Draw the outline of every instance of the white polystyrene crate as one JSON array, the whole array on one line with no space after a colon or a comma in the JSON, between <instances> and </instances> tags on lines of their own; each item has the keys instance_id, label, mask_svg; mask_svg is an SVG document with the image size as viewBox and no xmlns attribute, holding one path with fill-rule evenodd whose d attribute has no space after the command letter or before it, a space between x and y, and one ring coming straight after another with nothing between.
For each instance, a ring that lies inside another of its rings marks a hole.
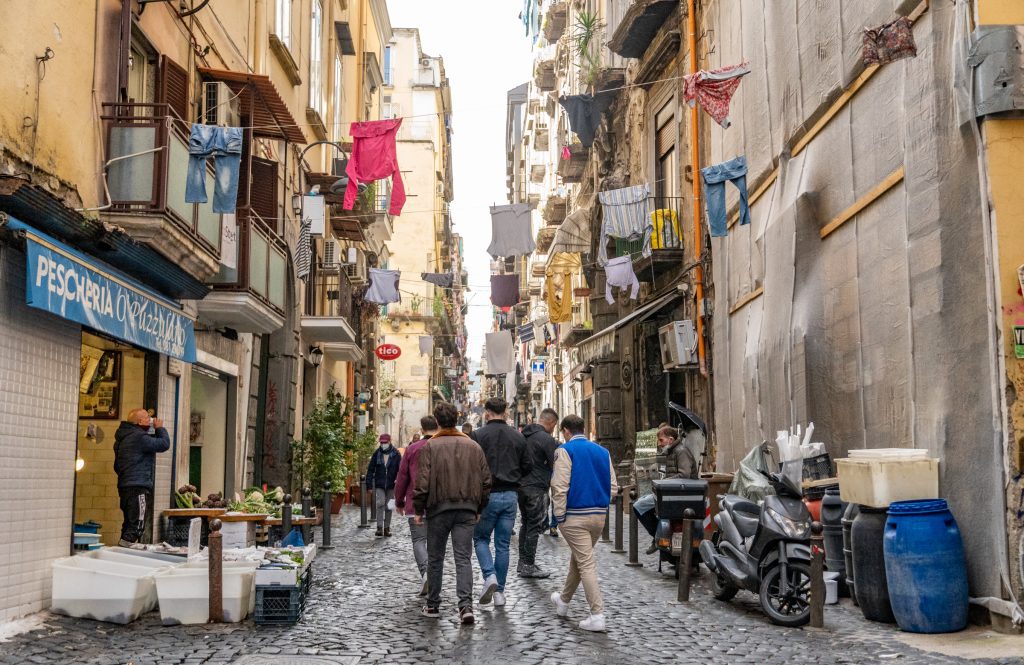
<instances>
[{"instance_id":1,"label":"white polystyrene crate","mask_svg":"<svg viewBox=\"0 0 1024 665\"><path fill-rule=\"evenodd\" d=\"M128 623L156 607L154 568L116 561L99 560L87 555L60 558L53 562L51 609L57 613L80 618L86 618L117 623Z\"/></svg>"},{"instance_id":2,"label":"white polystyrene crate","mask_svg":"<svg viewBox=\"0 0 1024 665\"><path fill-rule=\"evenodd\" d=\"M848 454L851 459L873 459L882 458L889 459L893 458L908 459L928 459L928 451L923 449L895 448L879 448L877 449L870 449L850 450Z\"/></svg>"},{"instance_id":3,"label":"white polystyrene crate","mask_svg":"<svg viewBox=\"0 0 1024 665\"><path fill-rule=\"evenodd\" d=\"M155 576L162 623L166 625L187 624L206 624L209 618L209 574L207 569L182 567L162 571ZM222 581L224 622L240 622L251 612L254 599L253 592L253 573L251 567L224 567Z\"/></svg>"},{"instance_id":4,"label":"white polystyrene crate","mask_svg":"<svg viewBox=\"0 0 1024 665\"><path fill-rule=\"evenodd\" d=\"M938 475L939 460L933 458L919 459L897 458L875 458L871 459L837 459L836 463L841 499L847 502L880 508L886 507L897 501L939 498Z\"/></svg>"}]
</instances>

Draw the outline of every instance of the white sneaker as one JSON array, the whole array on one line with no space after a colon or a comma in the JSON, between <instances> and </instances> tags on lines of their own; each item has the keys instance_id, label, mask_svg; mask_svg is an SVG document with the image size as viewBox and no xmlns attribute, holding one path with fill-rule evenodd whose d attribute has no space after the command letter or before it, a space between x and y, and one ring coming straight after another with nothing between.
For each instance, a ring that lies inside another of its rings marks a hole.
<instances>
[{"instance_id":1,"label":"white sneaker","mask_svg":"<svg viewBox=\"0 0 1024 665\"><path fill-rule=\"evenodd\" d=\"M427 575L425 572L422 577L422 584L419 596L423 597L428 595L428 582Z\"/></svg>"},{"instance_id":2,"label":"white sneaker","mask_svg":"<svg viewBox=\"0 0 1024 665\"><path fill-rule=\"evenodd\" d=\"M497 588L497 581L496 576L492 574L484 580L483 591L479 599L479 604L486 604L490 603Z\"/></svg>"},{"instance_id":3,"label":"white sneaker","mask_svg":"<svg viewBox=\"0 0 1024 665\"><path fill-rule=\"evenodd\" d=\"M593 614L579 623L579 629L595 632L606 632L605 620L603 614Z\"/></svg>"},{"instance_id":4,"label":"white sneaker","mask_svg":"<svg viewBox=\"0 0 1024 665\"><path fill-rule=\"evenodd\" d=\"M551 594L550 598L555 607L557 616L565 618L568 613L569 608L568 604L561 600L560 593L556 591Z\"/></svg>"},{"instance_id":5,"label":"white sneaker","mask_svg":"<svg viewBox=\"0 0 1024 665\"><path fill-rule=\"evenodd\" d=\"M505 596L503 592L495 592L493 596L493 603L495 607L501 607L506 605L506 600Z\"/></svg>"}]
</instances>

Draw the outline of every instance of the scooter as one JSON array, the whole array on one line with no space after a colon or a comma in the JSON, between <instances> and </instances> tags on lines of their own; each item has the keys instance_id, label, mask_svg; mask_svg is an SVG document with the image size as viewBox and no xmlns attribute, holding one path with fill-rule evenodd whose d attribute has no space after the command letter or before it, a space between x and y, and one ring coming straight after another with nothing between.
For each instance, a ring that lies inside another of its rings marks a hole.
<instances>
[{"instance_id":1,"label":"scooter","mask_svg":"<svg viewBox=\"0 0 1024 665\"><path fill-rule=\"evenodd\" d=\"M701 558L715 576L712 582L713 594L717 600L730 601L741 588L757 593L763 610L774 624L790 627L803 626L810 618L809 594L811 581L810 569L811 553L810 545L811 517L803 502L801 488L783 473L768 474L763 472L776 494L766 496L762 506L735 495L720 495L720 511L714 520L717 528L711 540L703 542L700 547Z\"/></svg>"}]
</instances>

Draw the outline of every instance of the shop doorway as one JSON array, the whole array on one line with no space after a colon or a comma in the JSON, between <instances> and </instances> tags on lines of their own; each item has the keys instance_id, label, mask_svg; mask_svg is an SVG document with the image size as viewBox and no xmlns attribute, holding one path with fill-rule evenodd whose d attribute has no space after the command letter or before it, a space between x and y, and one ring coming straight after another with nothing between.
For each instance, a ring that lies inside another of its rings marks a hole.
<instances>
[{"instance_id":1,"label":"shop doorway","mask_svg":"<svg viewBox=\"0 0 1024 665\"><path fill-rule=\"evenodd\" d=\"M189 438L189 464L188 483L198 488L200 495L204 498L213 493L221 493L226 497L231 497L239 488L235 486L235 433L234 382L231 377L198 365L193 365L191 377L191 403Z\"/></svg>"},{"instance_id":2,"label":"shop doorway","mask_svg":"<svg viewBox=\"0 0 1024 665\"><path fill-rule=\"evenodd\" d=\"M119 541L123 516L120 509L117 478L114 468L114 444L116 429L133 408L147 408L151 414L156 414L156 374L159 363L159 355L91 332L82 331L74 511L74 524L99 523L102 544L113 545ZM149 505L143 542L152 542L153 505Z\"/></svg>"}]
</instances>

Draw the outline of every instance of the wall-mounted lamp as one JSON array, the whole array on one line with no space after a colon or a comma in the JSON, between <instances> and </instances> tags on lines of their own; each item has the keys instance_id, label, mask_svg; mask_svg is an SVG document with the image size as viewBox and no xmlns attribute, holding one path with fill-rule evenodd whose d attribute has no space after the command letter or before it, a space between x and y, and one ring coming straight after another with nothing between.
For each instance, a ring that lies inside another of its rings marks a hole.
<instances>
[{"instance_id":1,"label":"wall-mounted lamp","mask_svg":"<svg viewBox=\"0 0 1024 665\"><path fill-rule=\"evenodd\" d=\"M291 197L291 203L294 215L300 215L302 212L302 197L300 194L296 194Z\"/></svg>"},{"instance_id":2,"label":"wall-mounted lamp","mask_svg":"<svg viewBox=\"0 0 1024 665\"><path fill-rule=\"evenodd\" d=\"M316 346L311 346L309 350L309 357L311 364L315 367L319 367L323 360L324 354L323 350Z\"/></svg>"},{"instance_id":3,"label":"wall-mounted lamp","mask_svg":"<svg viewBox=\"0 0 1024 665\"><path fill-rule=\"evenodd\" d=\"M77 472L81 471L84 467L85 463L84 459L81 458L77 458L75 464L75 471Z\"/></svg>"}]
</instances>

